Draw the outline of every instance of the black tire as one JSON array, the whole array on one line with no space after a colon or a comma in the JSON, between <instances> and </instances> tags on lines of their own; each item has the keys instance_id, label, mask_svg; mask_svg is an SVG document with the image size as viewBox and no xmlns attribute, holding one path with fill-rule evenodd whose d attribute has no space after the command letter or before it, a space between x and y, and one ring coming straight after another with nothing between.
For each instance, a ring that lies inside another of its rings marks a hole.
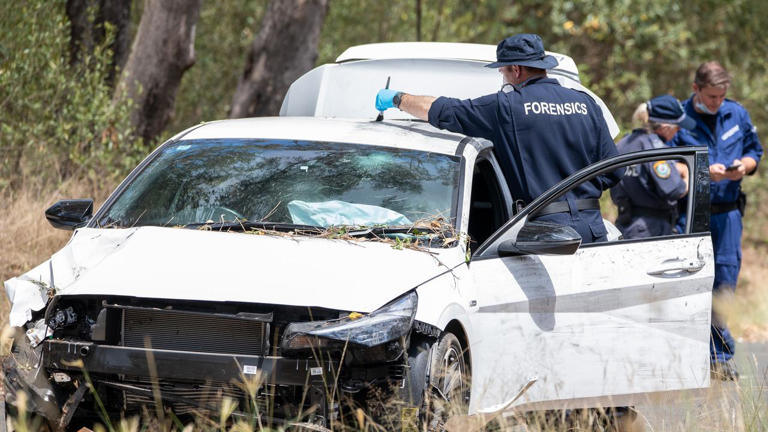
<instances>
[{"instance_id":1,"label":"black tire","mask_svg":"<svg viewBox=\"0 0 768 432\"><path fill-rule=\"evenodd\" d=\"M621 416L614 419L612 427L614 432L644 432L646 429L645 420L634 407L626 407L626 412Z\"/></svg>"},{"instance_id":2,"label":"black tire","mask_svg":"<svg viewBox=\"0 0 768 432\"><path fill-rule=\"evenodd\" d=\"M433 347L430 357L428 385L425 391L425 397L422 417L426 426L426 430L432 432L443 431L445 422L451 415L465 415L468 410L471 382L471 373L465 349L454 334L448 332L443 334Z\"/></svg>"},{"instance_id":3,"label":"black tire","mask_svg":"<svg viewBox=\"0 0 768 432\"><path fill-rule=\"evenodd\" d=\"M562 430L570 432L645 432L645 422L633 407L609 407L607 408L592 408L569 410L566 415L561 411L531 412L526 417L526 427L533 431L541 431Z\"/></svg>"},{"instance_id":4,"label":"black tire","mask_svg":"<svg viewBox=\"0 0 768 432\"><path fill-rule=\"evenodd\" d=\"M405 365L406 376L388 391L369 391L365 403L366 410L376 425L375 430L410 432L425 431L433 432L444 431L444 424L452 414L467 414L470 391L470 372L465 351L459 340L454 334L447 332L438 338L416 335L412 335Z\"/></svg>"}]
</instances>

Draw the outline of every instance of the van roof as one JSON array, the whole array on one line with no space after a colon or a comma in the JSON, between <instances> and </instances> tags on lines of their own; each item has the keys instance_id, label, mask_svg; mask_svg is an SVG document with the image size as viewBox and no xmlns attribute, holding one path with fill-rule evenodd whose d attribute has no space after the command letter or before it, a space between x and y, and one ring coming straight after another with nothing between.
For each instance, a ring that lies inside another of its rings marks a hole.
<instances>
[{"instance_id":1,"label":"van roof","mask_svg":"<svg viewBox=\"0 0 768 432\"><path fill-rule=\"evenodd\" d=\"M392 43L379 43L367 44L349 47L335 59L337 63L356 60L412 58L453 59L486 62L495 61L495 47L487 44L457 43L437 42L394 42Z\"/></svg>"},{"instance_id":2,"label":"van roof","mask_svg":"<svg viewBox=\"0 0 768 432\"><path fill-rule=\"evenodd\" d=\"M390 43L377 43L354 46L348 48L336 58L336 63L340 63L358 60L408 59L435 59L456 60L489 63L496 61L496 46L487 44L432 42L394 42ZM558 61L558 66L553 70L557 73L567 74L579 82L578 68L572 58L563 54L547 51L546 54L551 55Z\"/></svg>"},{"instance_id":3,"label":"van roof","mask_svg":"<svg viewBox=\"0 0 768 432\"><path fill-rule=\"evenodd\" d=\"M493 45L429 42L400 42L362 45L349 48L337 58L337 62L320 66L308 72L292 83L284 99L279 116L302 116L355 118L373 120L379 113L375 110L374 103L376 92L390 82L390 88L413 94L452 97L462 99L470 99L498 92L502 87L503 79L496 69L483 67L488 63L495 60L495 49ZM564 86L588 93L600 106L612 137L618 136L619 128L610 111L600 98L581 85L575 63L569 56L550 52L559 61L558 66L548 71L548 76L557 80ZM392 109L383 113L386 119L414 119L410 114Z\"/></svg>"}]
</instances>

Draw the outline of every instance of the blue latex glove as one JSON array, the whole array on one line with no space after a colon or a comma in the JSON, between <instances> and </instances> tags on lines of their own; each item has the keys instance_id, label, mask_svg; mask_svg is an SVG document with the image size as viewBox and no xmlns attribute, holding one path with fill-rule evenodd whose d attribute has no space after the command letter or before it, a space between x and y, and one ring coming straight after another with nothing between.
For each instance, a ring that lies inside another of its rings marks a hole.
<instances>
[{"instance_id":1,"label":"blue latex glove","mask_svg":"<svg viewBox=\"0 0 768 432\"><path fill-rule=\"evenodd\" d=\"M390 108L394 108L393 98L400 91L389 89L382 89L377 93L375 105L377 111L384 111Z\"/></svg>"}]
</instances>

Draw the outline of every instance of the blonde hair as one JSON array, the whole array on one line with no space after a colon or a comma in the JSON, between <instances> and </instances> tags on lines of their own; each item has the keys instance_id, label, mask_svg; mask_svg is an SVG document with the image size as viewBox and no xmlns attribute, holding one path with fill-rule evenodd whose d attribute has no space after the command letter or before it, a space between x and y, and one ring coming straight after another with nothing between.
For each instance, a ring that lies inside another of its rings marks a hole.
<instances>
[{"instance_id":1,"label":"blonde hair","mask_svg":"<svg viewBox=\"0 0 768 432\"><path fill-rule=\"evenodd\" d=\"M663 126L664 124L650 121L649 116L647 105L647 102L644 102L635 109L632 118L633 127L636 128L644 129L649 132L653 132Z\"/></svg>"}]
</instances>

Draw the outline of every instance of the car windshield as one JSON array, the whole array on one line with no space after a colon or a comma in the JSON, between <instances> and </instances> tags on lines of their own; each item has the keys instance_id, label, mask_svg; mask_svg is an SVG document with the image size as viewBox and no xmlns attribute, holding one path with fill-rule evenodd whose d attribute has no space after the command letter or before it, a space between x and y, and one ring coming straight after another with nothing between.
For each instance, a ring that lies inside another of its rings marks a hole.
<instances>
[{"instance_id":1,"label":"car windshield","mask_svg":"<svg viewBox=\"0 0 768 432\"><path fill-rule=\"evenodd\" d=\"M176 142L163 147L158 155L126 187L98 221L99 226L124 227L153 225L164 226L250 221L323 227L340 226L408 226L420 221L442 218L451 221L459 180L459 157L426 152L356 144L308 141L241 139L201 139Z\"/></svg>"}]
</instances>

